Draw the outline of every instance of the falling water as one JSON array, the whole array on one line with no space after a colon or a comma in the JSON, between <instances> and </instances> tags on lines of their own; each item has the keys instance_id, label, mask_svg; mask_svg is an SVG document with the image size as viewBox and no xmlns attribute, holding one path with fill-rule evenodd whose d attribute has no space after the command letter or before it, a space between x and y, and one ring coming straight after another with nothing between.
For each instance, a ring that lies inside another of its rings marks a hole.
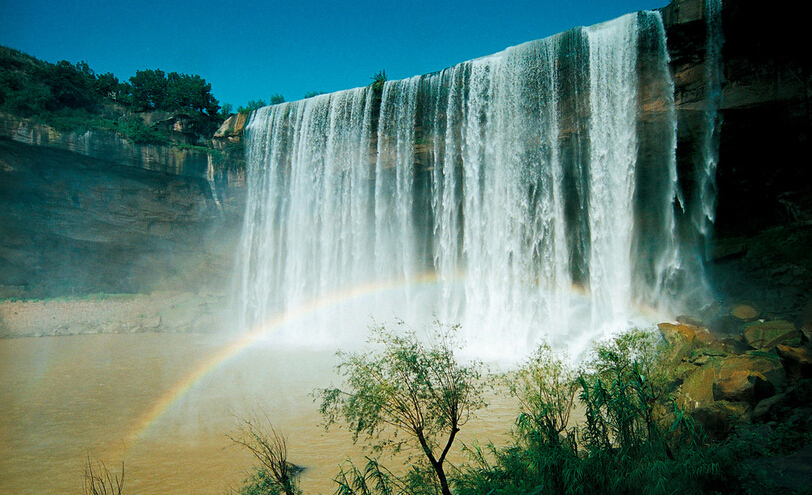
<instances>
[{"instance_id":1,"label":"falling water","mask_svg":"<svg viewBox=\"0 0 812 495\"><path fill-rule=\"evenodd\" d=\"M697 255L677 242L674 209L677 193L675 108L664 31L659 12L641 12L588 28L579 28L430 74L263 108L254 113L248 128L248 201L241 248L240 299L247 328L283 315L309 315L305 323L277 332L300 344L350 341L353 327L396 315L412 322L431 317L462 324L465 338L478 355L521 357L542 338L578 354L591 339L628 324L644 306L668 310L679 305L673 289L692 277L682 260Z\"/></svg>"},{"instance_id":2,"label":"falling water","mask_svg":"<svg viewBox=\"0 0 812 495\"><path fill-rule=\"evenodd\" d=\"M718 157L720 121L720 113L723 75L721 50L723 42L721 23L722 0L705 0L705 16L707 21L705 55L705 70L706 88L703 133L697 175L698 196L701 207L697 210L698 214L696 221L697 229L703 243L704 255L708 257L712 226L715 219L716 193L716 184L715 180Z\"/></svg>"}]
</instances>

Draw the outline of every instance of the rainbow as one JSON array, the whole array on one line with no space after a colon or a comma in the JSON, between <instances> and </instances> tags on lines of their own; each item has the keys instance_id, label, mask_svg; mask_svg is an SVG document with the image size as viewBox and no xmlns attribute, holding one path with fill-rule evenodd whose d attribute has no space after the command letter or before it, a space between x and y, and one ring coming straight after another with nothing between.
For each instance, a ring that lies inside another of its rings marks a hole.
<instances>
[{"instance_id":1,"label":"rainbow","mask_svg":"<svg viewBox=\"0 0 812 495\"><path fill-rule=\"evenodd\" d=\"M131 433L127 437L124 445L133 445L181 398L200 381L214 370L253 345L283 325L294 321L316 311L327 309L334 305L377 293L407 286L406 280L377 282L360 285L348 290L334 293L315 299L296 308L272 318L248 332L244 336L215 352L183 378L170 387L159 399L137 422ZM432 272L423 274L409 281L408 286L413 287L422 285L429 286L438 284L438 276Z\"/></svg>"}]
</instances>

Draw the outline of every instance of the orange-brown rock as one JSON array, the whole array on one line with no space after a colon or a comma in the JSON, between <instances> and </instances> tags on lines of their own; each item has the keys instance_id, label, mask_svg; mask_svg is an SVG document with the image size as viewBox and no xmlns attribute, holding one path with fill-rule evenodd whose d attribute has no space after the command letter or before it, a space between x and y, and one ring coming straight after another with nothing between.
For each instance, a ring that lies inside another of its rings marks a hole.
<instances>
[{"instance_id":1,"label":"orange-brown rock","mask_svg":"<svg viewBox=\"0 0 812 495\"><path fill-rule=\"evenodd\" d=\"M741 320L748 321L752 321L759 317L759 311L749 305L743 304L739 304L732 309L731 314L735 317Z\"/></svg>"},{"instance_id":2,"label":"orange-brown rock","mask_svg":"<svg viewBox=\"0 0 812 495\"><path fill-rule=\"evenodd\" d=\"M665 322L657 324L661 333L668 342L673 345L687 344L694 346L707 345L715 340L707 329L702 327L689 324L677 324Z\"/></svg>"},{"instance_id":3,"label":"orange-brown rock","mask_svg":"<svg viewBox=\"0 0 812 495\"><path fill-rule=\"evenodd\" d=\"M717 375L716 379L713 384L713 396L714 400L722 400L738 402L745 402L753 406L760 401L775 394L775 388L764 376L759 373L746 370L740 370L722 369Z\"/></svg>"},{"instance_id":4,"label":"orange-brown rock","mask_svg":"<svg viewBox=\"0 0 812 495\"><path fill-rule=\"evenodd\" d=\"M686 377L679 390L678 405L682 408L690 411L714 403L713 386L716 376L715 370L711 367L701 367Z\"/></svg>"},{"instance_id":5,"label":"orange-brown rock","mask_svg":"<svg viewBox=\"0 0 812 495\"><path fill-rule=\"evenodd\" d=\"M777 345L776 350L783 366L786 371L787 375L790 379L808 378L812 377L812 350L808 347L792 347L784 345Z\"/></svg>"}]
</instances>

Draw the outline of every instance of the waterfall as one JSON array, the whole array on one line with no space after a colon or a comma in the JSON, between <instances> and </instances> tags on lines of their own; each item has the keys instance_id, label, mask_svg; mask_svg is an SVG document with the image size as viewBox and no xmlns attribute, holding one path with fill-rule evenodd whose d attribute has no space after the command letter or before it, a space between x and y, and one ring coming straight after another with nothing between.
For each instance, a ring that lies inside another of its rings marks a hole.
<instances>
[{"instance_id":1,"label":"waterfall","mask_svg":"<svg viewBox=\"0 0 812 495\"><path fill-rule=\"evenodd\" d=\"M719 110L721 106L723 72L721 51L723 42L721 24L722 0L704 0L705 16L707 21L705 55L705 74L706 88L703 133L697 170L697 195L700 205L697 210L696 227L700 236L706 258L710 255L709 251L712 226L715 219L716 201L716 185L715 181L719 146L720 117Z\"/></svg>"},{"instance_id":2,"label":"waterfall","mask_svg":"<svg viewBox=\"0 0 812 495\"><path fill-rule=\"evenodd\" d=\"M239 297L244 327L299 321L273 327L277 336L302 345L350 341L374 319L383 321L395 316L420 324L434 317L444 322L459 322L472 352L485 357L522 357L542 338L577 355L591 340L628 325L645 307L668 311L680 306L675 288L698 275L685 260L697 258L695 250L679 243L674 209L678 194L676 159L676 116L663 23L658 12L641 12L587 28L578 28L430 74L263 108L254 113L248 126L248 198L239 264Z\"/></svg>"}]
</instances>

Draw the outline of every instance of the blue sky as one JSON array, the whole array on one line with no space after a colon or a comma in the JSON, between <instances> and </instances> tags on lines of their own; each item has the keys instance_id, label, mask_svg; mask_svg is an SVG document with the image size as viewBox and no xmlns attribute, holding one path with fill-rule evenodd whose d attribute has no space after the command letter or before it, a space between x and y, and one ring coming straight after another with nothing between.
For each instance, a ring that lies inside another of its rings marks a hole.
<instances>
[{"instance_id":1,"label":"blue sky","mask_svg":"<svg viewBox=\"0 0 812 495\"><path fill-rule=\"evenodd\" d=\"M428 1L356 0L344 3L306 0L288 2L184 0L133 0L126 2L94 0L0 0L0 43L50 62L67 60L73 63L84 60L98 73L111 72L124 81L141 68L200 75L212 84L213 94L221 101L237 106L278 93L290 101L302 98L307 91L331 92L366 85L377 72L384 69L390 80L431 72L531 40L543 38L575 26L596 24L633 11L663 7L669 0L582 0Z\"/></svg>"}]
</instances>

